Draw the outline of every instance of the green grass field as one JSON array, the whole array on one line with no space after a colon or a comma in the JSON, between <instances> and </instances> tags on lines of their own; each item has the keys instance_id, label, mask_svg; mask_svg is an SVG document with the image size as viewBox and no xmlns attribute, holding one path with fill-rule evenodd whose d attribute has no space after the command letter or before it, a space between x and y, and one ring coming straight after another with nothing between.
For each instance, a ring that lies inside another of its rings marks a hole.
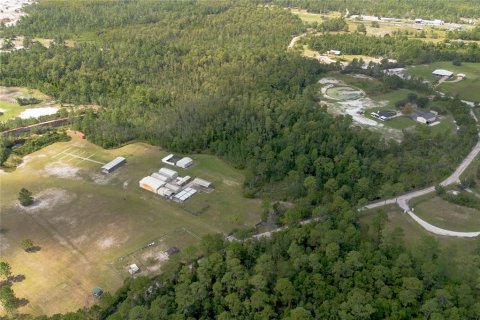
<instances>
[{"instance_id":1,"label":"green grass field","mask_svg":"<svg viewBox=\"0 0 480 320\"><path fill-rule=\"evenodd\" d=\"M457 231L480 231L480 211L475 209L465 207L453 204L438 197L433 194L431 194L424 197L416 199L411 202L411 207L414 208L416 214L426 221L436 226L450 230Z\"/></svg>"},{"instance_id":2,"label":"green grass field","mask_svg":"<svg viewBox=\"0 0 480 320\"><path fill-rule=\"evenodd\" d=\"M457 257L461 260L461 259L470 257L478 246L479 242L477 238L462 238L438 236L425 230L407 215L403 213L401 209L397 206L392 205L384 207L388 215L389 220L386 227L390 231L398 227L402 229L404 233L404 242L407 247L414 250L423 242L426 241L426 237L434 238L440 248L454 252ZM378 209L374 210L369 210L364 212L360 215L359 220L361 225L370 225Z\"/></svg>"},{"instance_id":3,"label":"green grass field","mask_svg":"<svg viewBox=\"0 0 480 320\"><path fill-rule=\"evenodd\" d=\"M447 94L454 95L458 94L462 99L476 102L480 102L480 63L464 63L460 66L455 66L450 62L437 62L429 64L411 67L407 70L410 75L421 77L432 82L439 79L431 74L435 69L445 69L456 73L454 74L463 73L468 77L465 80L454 83L443 83L438 86L438 90L439 90ZM452 78L456 80L456 77Z\"/></svg>"},{"instance_id":4,"label":"green grass field","mask_svg":"<svg viewBox=\"0 0 480 320\"><path fill-rule=\"evenodd\" d=\"M3 113L3 115L0 115L0 122L4 122L10 119L17 117L21 113L27 109L37 107L43 107L42 103L35 105L20 106L16 101L16 98L21 97L33 97L37 98L43 102L47 101L51 103L51 98L47 96L39 91L38 90L20 87L8 87L0 86L0 109Z\"/></svg>"},{"instance_id":5,"label":"green grass field","mask_svg":"<svg viewBox=\"0 0 480 320\"><path fill-rule=\"evenodd\" d=\"M17 297L29 299L29 303L18 310L23 313L48 314L73 310L91 303L90 290L97 285L108 291L117 289L127 275L126 262L133 263L138 262L141 267L147 262L140 256L141 248L155 240L159 241L155 248L162 250L170 246L176 246L182 249L197 242L202 235L219 232L225 234L238 227L251 227L260 220L260 201L242 198L243 172L234 169L216 157L205 155L189 155L196 161L193 166L185 170L178 170L180 175L197 176L212 181L215 189L212 193L196 195L183 205L162 198L138 187L138 180L164 166L160 161L167 153L156 147L140 143L131 144L115 150L105 150L86 141L74 137L71 141L53 144L26 157L25 162L12 173L1 173L1 199L0 244L3 259L11 264L14 275L23 274L26 279L13 285ZM100 164L79 159L62 152L70 153L101 162L106 162L120 155L127 157L127 164L110 175L100 174ZM32 208L24 209L16 201L18 190L23 187L31 190L38 201ZM30 238L42 249L34 253L25 253L18 247L23 238ZM130 257L119 263L119 257Z\"/></svg>"}]
</instances>

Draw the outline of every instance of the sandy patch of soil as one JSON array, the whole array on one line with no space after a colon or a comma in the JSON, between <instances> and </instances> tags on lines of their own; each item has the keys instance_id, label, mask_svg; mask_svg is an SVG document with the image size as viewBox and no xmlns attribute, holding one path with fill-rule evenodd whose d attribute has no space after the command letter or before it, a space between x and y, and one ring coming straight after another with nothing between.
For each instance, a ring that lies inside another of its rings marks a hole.
<instances>
[{"instance_id":1,"label":"sandy patch of soil","mask_svg":"<svg viewBox=\"0 0 480 320\"><path fill-rule=\"evenodd\" d=\"M169 258L168 254L164 251L157 251L155 252L150 252L143 254L141 258L142 258L143 261L147 261L149 259L155 259L156 263L152 265L146 267L148 271L153 272L158 271L160 268L163 262L167 261Z\"/></svg>"},{"instance_id":2,"label":"sandy patch of soil","mask_svg":"<svg viewBox=\"0 0 480 320\"><path fill-rule=\"evenodd\" d=\"M22 158L22 163L20 163L17 167L17 169L20 168L24 167L31 161L37 158L44 158L47 156L43 154L38 154L40 155L28 155Z\"/></svg>"},{"instance_id":3,"label":"sandy patch of soil","mask_svg":"<svg viewBox=\"0 0 480 320\"><path fill-rule=\"evenodd\" d=\"M114 246L118 246L119 245L118 242L115 237L107 237L96 242L98 247L102 249L107 249Z\"/></svg>"},{"instance_id":4,"label":"sandy patch of soil","mask_svg":"<svg viewBox=\"0 0 480 320\"><path fill-rule=\"evenodd\" d=\"M49 176L52 176L60 178L71 179L79 178L78 175L80 168L71 166L63 163L57 162L55 162L45 166L44 173Z\"/></svg>"},{"instance_id":5,"label":"sandy patch of soil","mask_svg":"<svg viewBox=\"0 0 480 320\"><path fill-rule=\"evenodd\" d=\"M6 21L5 25L10 26L15 25L21 16L25 15L22 9L24 5L32 4L35 0L2 0L0 3L0 20Z\"/></svg>"},{"instance_id":6,"label":"sandy patch of soil","mask_svg":"<svg viewBox=\"0 0 480 320\"><path fill-rule=\"evenodd\" d=\"M31 108L27 109L21 113L20 113L18 117L22 118L20 119L37 118L41 116L50 115L56 114L55 113L60 109L57 107L39 107L37 108Z\"/></svg>"},{"instance_id":7,"label":"sandy patch of soil","mask_svg":"<svg viewBox=\"0 0 480 320\"><path fill-rule=\"evenodd\" d=\"M86 242L89 238L88 236L84 235L81 236L76 238L71 241L76 245L80 245Z\"/></svg>"},{"instance_id":8,"label":"sandy patch of soil","mask_svg":"<svg viewBox=\"0 0 480 320\"><path fill-rule=\"evenodd\" d=\"M34 199L34 203L30 206L24 207L16 200L16 207L24 211L29 212L35 212L51 208L61 204L65 204L68 203L74 199L75 195L67 192L66 190L58 188L50 188L44 190L37 194L33 195Z\"/></svg>"}]
</instances>

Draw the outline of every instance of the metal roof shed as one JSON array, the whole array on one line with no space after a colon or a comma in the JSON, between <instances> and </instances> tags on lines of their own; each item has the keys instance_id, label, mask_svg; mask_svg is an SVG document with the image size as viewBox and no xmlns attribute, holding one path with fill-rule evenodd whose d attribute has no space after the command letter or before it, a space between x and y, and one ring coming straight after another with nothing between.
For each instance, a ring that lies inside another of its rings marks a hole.
<instances>
[{"instance_id":1,"label":"metal roof shed","mask_svg":"<svg viewBox=\"0 0 480 320\"><path fill-rule=\"evenodd\" d=\"M162 181L149 176L146 177L142 178L139 183L139 186L144 189L150 191L154 193L157 193L158 189L159 189L165 185L165 182Z\"/></svg>"},{"instance_id":2,"label":"metal roof shed","mask_svg":"<svg viewBox=\"0 0 480 320\"><path fill-rule=\"evenodd\" d=\"M103 166L102 167L102 172L106 173L110 173L111 172L126 162L126 159L123 157L118 157Z\"/></svg>"},{"instance_id":3,"label":"metal roof shed","mask_svg":"<svg viewBox=\"0 0 480 320\"><path fill-rule=\"evenodd\" d=\"M159 173L172 179L175 179L178 175L179 174L175 171L167 168L161 168L159 171Z\"/></svg>"},{"instance_id":4,"label":"metal roof shed","mask_svg":"<svg viewBox=\"0 0 480 320\"><path fill-rule=\"evenodd\" d=\"M211 182L208 181L200 178L195 178L192 183L199 186L203 187L208 188L211 186Z\"/></svg>"},{"instance_id":5,"label":"metal roof shed","mask_svg":"<svg viewBox=\"0 0 480 320\"><path fill-rule=\"evenodd\" d=\"M453 72L447 70L441 69L437 69L432 72L433 75L443 77L451 77L453 74Z\"/></svg>"},{"instance_id":6,"label":"metal roof shed","mask_svg":"<svg viewBox=\"0 0 480 320\"><path fill-rule=\"evenodd\" d=\"M193 159L192 159L189 157L183 157L183 158L176 162L176 166L180 167L185 169L193 164Z\"/></svg>"}]
</instances>

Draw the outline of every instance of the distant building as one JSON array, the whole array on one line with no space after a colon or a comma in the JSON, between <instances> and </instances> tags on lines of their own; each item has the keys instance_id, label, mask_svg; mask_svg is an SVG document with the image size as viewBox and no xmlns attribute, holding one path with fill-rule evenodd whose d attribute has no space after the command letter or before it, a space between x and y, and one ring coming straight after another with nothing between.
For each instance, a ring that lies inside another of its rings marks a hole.
<instances>
[{"instance_id":1,"label":"distant building","mask_svg":"<svg viewBox=\"0 0 480 320\"><path fill-rule=\"evenodd\" d=\"M157 172L155 172L151 174L151 178L152 177L159 180L164 182L166 183L171 181L172 180L171 178L161 174Z\"/></svg>"},{"instance_id":2,"label":"distant building","mask_svg":"<svg viewBox=\"0 0 480 320\"><path fill-rule=\"evenodd\" d=\"M329 50L329 52L327 53L334 55L341 55L341 51L337 50Z\"/></svg>"},{"instance_id":3,"label":"distant building","mask_svg":"<svg viewBox=\"0 0 480 320\"><path fill-rule=\"evenodd\" d=\"M110 173L122 165L126 162L126 159L123 157L118 157L101 167L102 172L106 173Z\"/></svg>"},{"instance_id":4,"label":"distant building","mask_svg":"<svg viewBox=\"0 0 480 320\"><path fill-rule=\"evenodd\" d=\"M176 171L166 168L162 168L159 170L159 174L163 175L170 178L171 179L173 179L177 178L178 174Z\"/></svg>"},{"instance_id":5,"label":"distant building","mask_svg":"<svg viewBox=\"0 0 480 320\"><path fill-rule=\"evenodd\" d=\"M387 69L383 71L385 74L390 75L394 75L398 76L402 78L404 78L406 73L406 68L390 68L392 69Z\"/></svg>"},{"instance_id":6,"label":"distant building","mask_svg":"<svg viewBox=\"0 0 480 320\"><path fill-rule=\"evenodd\" d=\"M100 298L103 294L103 289L102 289L99 287L95 287L92 291L92 296L95 298Z\"/></svg>"},{"instance_id":7,"label":"distant building","mask_svg":"<svg viewBox=\"0 0 480 320\"><path fill-rule=\"evenodd\" d=\"M135 264L133 264L129 266L128 272L132 275L133 275L139 271L140 270L138 266Z\"/></svg>"},{"instance_id":8,"label":"distant building","mask_svg":"<svg viewBox=\"0 0 480 320\"><path fill-rule=\"evenodd\" d=\"M437 69L432 72L432 75L444 78L442 77L448 77L448 78L452 76L453 74L453 72L447 70L441 69Z\"/></svg>"},{"instance_id":9,"label":"distant building","mask_svg":"<svg viewBox=\"0 0 480 320\"><path fill-rule=\"evenodd\" d=\"M175 180L175 184L181 186L185 185L189 180L190 182L191 177L190 176L186 176L184 177L177 177L176 182Z\"/></svg>"},{"instance_id":10,"label":"distant building","mask_svg":"<svg viewBox=\"0 0 480 320\"><path fill-rule=\"evenodd\" d=\"M162 187L166 184L165 182L157 179L151 176L149 176L142 178L139 182L139 186L144 189L151 192L156 193Z\"/></svg>"},{"instance_id":11,"label":"distant building","mask_svg":"<svg viewBox=\"0 0 480 320\"><path fill-rule=\"evenodd\" d=\"M382 121L386 121L391 119L397 116L398 113L396 111L390 110L379 110L374 112L373 113L372 111L371 116L378 119Z\"/></svg>"},{"instance_id":12,"label":"distant building","mask_svg":"<svg viewBox=\"0 0 480 320\"><path fill-rule=\"evenodd\" d=\"M188 157L183 157L183 158L176 162L176 166L180 167L185 169L193 164L193 159L192 159Z\"/></svg>"},{"instance_id":13,"label":"distant building","mask_svg":"<svg viewBox=\"0 0 480 320\"><path fill-rule=\"evenodd\" d=\"M208 181L200 178L195 178L192 183L195 185L206 188L210 188L211 186L211 182Z\"/></svg>"},{"instance_id":14,"label":"distant building","mask_svg":"<svg viewBox=\"0 0 480 320\"><path fill-rule=\"evenodd\" d=\"M442 20L437 19L433 20L427 20L419 19L415 19L415 23L430 26L439 26L444 25L444 21Z\"/></svg>"},{"instance_id":15,"label":"distant building","mask_svg":"<svg viewBox=\"0 0 480 320\"><path fill-rule=\"evenodd\" d=\"M416 111L411 113L413 114L411 115L412 119L420 123L425 124L430 124L434 123L437 119L437 115L435 112L427 111Z\"/></svg>"},{"instance_id":16,"label":"distant building","mask_svg":"<svg viewBox=\"0 0 480 320\"><path fill-rule=\"evenodd\" d=\"M181 203L182 203L192 196L198 191L192 188L188 187L187 187L174 196L174 201Z\"/></svg>"}]
</instances>

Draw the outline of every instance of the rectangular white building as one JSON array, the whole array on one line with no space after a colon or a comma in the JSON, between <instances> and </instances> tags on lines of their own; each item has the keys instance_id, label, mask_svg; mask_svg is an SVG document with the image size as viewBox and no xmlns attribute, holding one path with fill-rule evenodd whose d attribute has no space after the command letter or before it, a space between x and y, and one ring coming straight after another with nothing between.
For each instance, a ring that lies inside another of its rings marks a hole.
<instances>
[{"instance_id":1,"label":"rectangular white building","mask_svg":"<svg viewBox=\"0 0 480 320\"><path fill-rule=\"evenodd\" d=\"M142 178L139 182L139 186L144 189L154 193L157 193L158 189L159 189L165 185L165 182L162 181L150 176L149 176Z\"/></svg>"},{"instance_id":2,"label":"rectangular white building","mask_svg":"<svg viewBox=\"0 0 480 320\"><path fill-rule=\"evenodd\" d=\"M176 166L180 167L185 169L193 164L193 159L192 159L188 157L183 157L183 158L176 162Z\"/></svg>"},{"instance_id":3,"label":"rectangular white building","mask_svg":"<svg viewBox=\"0 0 480 320\"><path fill-rule=\"evenodd\" d=\"M170 179L174 179L177 178L178 174L176 171L166 168L161 168L159 171L160 174L170 178Z\"/></svg>"},{"instance_id":4,"label":"rectangular white building","mask_svg":"<svg viewBox=\"0 0 480 320\"><path fill-rule=\"evenodd\" d=\"M106 164L101 167L102 172L106 173L110 173L120 166L124 164L126 161L127 160L123 157L118 157Z\"/></svg>"}]
</instances>

